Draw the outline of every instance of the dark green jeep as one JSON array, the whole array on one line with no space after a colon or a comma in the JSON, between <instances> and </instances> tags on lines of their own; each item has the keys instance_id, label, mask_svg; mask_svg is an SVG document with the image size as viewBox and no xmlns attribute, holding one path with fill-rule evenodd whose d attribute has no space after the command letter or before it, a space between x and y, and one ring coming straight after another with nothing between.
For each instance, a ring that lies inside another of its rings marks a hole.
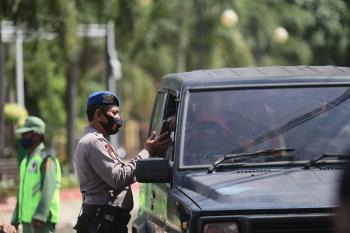
<instances>
[{"instance_id":1,"label":"dark green jeep","mask_svg":"<svg viewBox=\"0 0 350 233\"><path fill-rule=\"evenodd\" d=\"M300 66L296 67L264 67L205 70L167 75L163 80L155 102L150 129L159 132L169 130L174 140L172 148L162 155L138 162L136 176L141 185L139 215L133 223L133 232L198 232L211 233L215 232L236 233L312 233L332 232L332 221L337 205L336 195L338 176L350 154L350 68L326 66L322 67Z\"/></svg>"}]
</instances>

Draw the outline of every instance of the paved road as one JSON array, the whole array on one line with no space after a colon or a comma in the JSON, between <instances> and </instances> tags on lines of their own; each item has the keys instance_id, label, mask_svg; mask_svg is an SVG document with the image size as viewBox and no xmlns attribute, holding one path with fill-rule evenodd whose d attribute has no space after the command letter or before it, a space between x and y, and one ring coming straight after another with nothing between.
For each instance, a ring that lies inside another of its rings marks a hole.
<instances>
[{"instance_id":1,"label":"paved road","mask_svg":"<svg viewBox=\"0 0 350 233\"><path fill-rule=\"evenodd\" d=\"M75 189L76 190L69 190L61 191L60 220L56 227L56 233L76 233L72 228L75 223L80 210L81 204L81 199L79 190ZM9 198L8 203L4 204L0 204L0 221L2 222L9 223L11 219L13 208L14 210L16 198L12 197L13 198ZM134 208L132 212L132 216L130 222L135 218L139 204L138 202L139 194L138 184L134 184L132 187L134 196ZM131 228L129 223L129 232L131 232Z\"/></svg>"}]
</instances>

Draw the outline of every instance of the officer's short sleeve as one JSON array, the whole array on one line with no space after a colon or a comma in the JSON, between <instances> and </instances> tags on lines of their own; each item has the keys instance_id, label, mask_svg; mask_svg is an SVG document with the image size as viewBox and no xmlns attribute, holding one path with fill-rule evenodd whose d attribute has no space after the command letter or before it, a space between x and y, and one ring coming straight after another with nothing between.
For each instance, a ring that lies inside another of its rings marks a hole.
<instances>
[{"instance_id":1,"label":"officer's short sleeve","mask_svg":"<svg viewBox=\"0 0 350 233\"><path fill-rule=\"evenodd\" d=\"M134 182L134 177L135 163L123 164L116 156L113 149L107 141L99 139L96 139L91 142L86 158L97 174L116 191L121 191L127 186ZM146 157L145 155L141 157Z\"/></svg>"}]
</instances>

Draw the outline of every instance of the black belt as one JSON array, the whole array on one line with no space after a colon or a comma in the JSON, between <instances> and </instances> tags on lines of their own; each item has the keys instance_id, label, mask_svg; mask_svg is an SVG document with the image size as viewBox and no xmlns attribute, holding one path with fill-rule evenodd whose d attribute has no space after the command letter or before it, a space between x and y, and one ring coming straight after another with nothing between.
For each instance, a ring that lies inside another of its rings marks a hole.
<instances>
[{"instance_id":1,"label":"black belt","mask_svg":"<svg viewBox=\"0 0 350 233\"><path fill-rule=\"evenodd\" d=\"M129 211L123 209L119 207L116 207L108 205L95 205L87 204L83 203L82 208L82 214L84 214L92 216L103 216L107 219L111 221L117 221L123 224L127 224L129 222L130 216Z\"/></svg>"},{"instance_id":2,"label":"black belt","mask_svg":"<svg viewBox=\"0 0 350 233\"><path fill-rule=\"evenodd\" d=\"M82 213L89 215L95 215L100 212L103 208L105 206L99 205L95 205L87 204L83 203L82 208Z\"/></svg>"}]
</instances>

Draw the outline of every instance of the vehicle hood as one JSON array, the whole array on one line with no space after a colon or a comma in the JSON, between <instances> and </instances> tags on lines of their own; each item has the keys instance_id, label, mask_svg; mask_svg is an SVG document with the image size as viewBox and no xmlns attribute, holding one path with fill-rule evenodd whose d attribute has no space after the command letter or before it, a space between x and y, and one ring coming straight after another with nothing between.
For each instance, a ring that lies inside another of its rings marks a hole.
<instances>
[{"instance_id":1,"label":"vehicle hood","mask_svg":"<svg viewBox=\"0 0 350 233\"><path fill-rule=\"evenodd\" d=\"M249 170L229 172L218 172L213 174L201 173L193 173L185 175L184 179L179 189L193 201L203 210L247 210L268 209L272 210L281 209L318 208L332 208L336 207L336 193L338 181L338 176L342 170L332 169L328 170L314 169L307 170L299 168L292 168L281 170Z\"/></svg>"}]
</instances>

